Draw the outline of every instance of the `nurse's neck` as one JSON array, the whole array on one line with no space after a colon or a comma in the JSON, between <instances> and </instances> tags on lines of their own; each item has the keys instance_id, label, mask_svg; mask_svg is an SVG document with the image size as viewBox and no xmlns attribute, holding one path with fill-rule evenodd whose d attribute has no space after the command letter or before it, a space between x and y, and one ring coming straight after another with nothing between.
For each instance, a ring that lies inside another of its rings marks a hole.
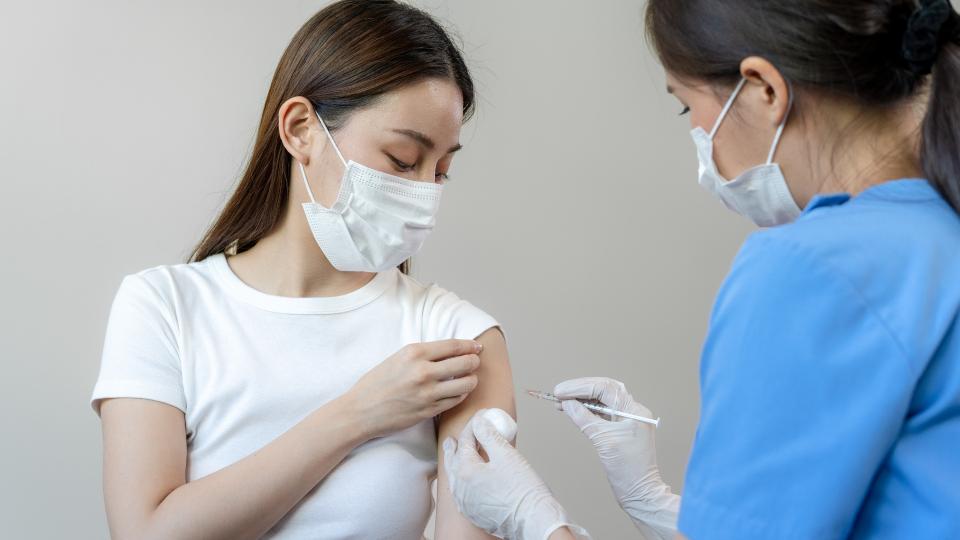
<instances>
[{"instance_id":1,"label":"nurse's neck","mask_svg":"<svg viewBox=\"0 0 960 540\"><path fill-rule=\"evenodd\" d=\"M780 163L796 200L802 208L817 194L848 193L854 196L873 186L889 180L922 177L918 156L920 124L924 110L913 103L907 103L878 112L866 113L864 109L851 104L835 102L819 102L816 112L805 114L794 129L804 131L800 136L787 137L785 133L775 160Z\"/></svg>"},{"instance_id":2,"label":"nurse's neck","mask_svg":"<svg viewBox=\"0 0 960 540\"><path fill-rule=\"evenodd\" d=\"M300 203L291 199L279 224L253 247L242 253L228 257L228 263L235 274L248 285L266 294L289 297L326 297L343 295L359 289L370 281L376 274L363 272L343 272L333 267L317 244L310 230Z\"/></svg>"}]
</instances>

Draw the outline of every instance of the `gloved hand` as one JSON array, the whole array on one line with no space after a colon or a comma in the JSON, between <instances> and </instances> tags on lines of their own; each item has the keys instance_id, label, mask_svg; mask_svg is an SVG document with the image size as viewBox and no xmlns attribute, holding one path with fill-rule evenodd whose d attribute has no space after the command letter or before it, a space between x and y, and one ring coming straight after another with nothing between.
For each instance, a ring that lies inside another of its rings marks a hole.
<instances>
[{"instance_id":1,"label":"gloved hand","mask_svg":"<svg viewBox=\"0 0 960 540\"><path fill-rule=\"evenodd\" d=\"M501 538L521 540L545 540L556 530L566 525L577 538L590 539L589 534L583 529L571 523L562 507L523 456L505 440L480 410L467 424L457 440L449 438L443 443L444 465L449 482L449 488L461 513L481 529ZM484 461L478 451L478 442L489 457L489 462Z\"/></svg>"},{"instance_id":2,"label":"gloved hand","mask_svg":"<svg viewBox=\"0 0 960 540\"><path fill-rule=\"evenodd\" d=\"M561 408L591 441L599 456L613 491L621 506L647 538L673 539L676 535L680 496L672 494L670 487L662 481L657 465L653 425L616 417L602 418L584 407L580 400L596 400L608 407L646 417L652 416L648 409L634 400L621 382L609 378L591 377L565 381L555 386L554 393L561 400Z\"/></svg>"}]
</instances>

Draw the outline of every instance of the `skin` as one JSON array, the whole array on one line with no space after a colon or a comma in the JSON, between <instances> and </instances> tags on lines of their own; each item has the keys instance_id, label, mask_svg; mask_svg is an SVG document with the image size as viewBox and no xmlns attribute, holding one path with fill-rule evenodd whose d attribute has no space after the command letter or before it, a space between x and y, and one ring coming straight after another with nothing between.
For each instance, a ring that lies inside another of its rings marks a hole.
<instances>
[{"instance_id":1,"label":"skin","mask_svg":"<svg viewBox=\"0 0 960 540\"><path fill-rule=\"evenodd\" d=\"M373 438L404 429L428 418L436 418L440 439L458 433L478 408L500 407L515 415L511 374L505 341L499 329L490 329L474 340L450 340L406 346L362 377L347 393L319 408L295 426L253 454L202 479L186 482L187 449L184 413L169 405L149 400L122 398L104 400L101 405L104 454L104 491L112 538L163 539L196 538L250 539L260 537L278 522L354 448ZM294 97L281 106L277 131L291 157L291 192L286 211L278 226L250 250L227 259L232 269L245 283L268 294L293 297L342 295L362 287L374 277L373 273L342 272L333 268L315 242L299 205L309 200L296 161L303 164L316 199L327 207L335 201L343 168L306 98ZM462 118L462 98L457 86L446 80L425 80L397 89L366 108L353 112L333 135L346 159L414 181L443 182L457 148ZM446 478L439 479L435 538L491 539L459 514L448 491Z\"/></svg>"}]
</instances>

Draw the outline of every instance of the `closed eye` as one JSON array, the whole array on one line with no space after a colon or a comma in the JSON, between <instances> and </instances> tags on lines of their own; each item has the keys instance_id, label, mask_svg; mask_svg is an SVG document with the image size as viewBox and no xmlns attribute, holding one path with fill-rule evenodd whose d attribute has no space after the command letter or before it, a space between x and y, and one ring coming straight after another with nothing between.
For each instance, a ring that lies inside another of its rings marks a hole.
<instances>
[{"instance_id":1,"label":"closed eye","mask_svg":"<svg viewBox=\"0 0 960 540\"><path fill-rule=\"evenodd\" d=\"M386 154L391 160L398 169L403 172L407 172L413 170L415 164L408 164L398 159L390 154Z\"/></svg>"}]
</instances>

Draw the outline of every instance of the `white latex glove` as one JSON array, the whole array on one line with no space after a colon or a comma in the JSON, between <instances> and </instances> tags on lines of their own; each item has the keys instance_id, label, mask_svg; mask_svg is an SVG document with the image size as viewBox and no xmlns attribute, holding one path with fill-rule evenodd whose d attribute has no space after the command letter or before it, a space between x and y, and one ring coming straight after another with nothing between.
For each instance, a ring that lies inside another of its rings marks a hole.
<instances>
[{"instance_id":1,"label":"white latex glove","mask_svg":"<svg viewBox=\"0 0 960 540\"><path fill-rule=\"evenodd\" d=\"M591 377L565 381L555 386L554 393L561 400L561 408L591 441L599 456L613 491L621 506L647 538L672 539L676 536L680 497L672 493L670 487L662 481L656 461L654 426L620 417L602 418L584 407L580 400L596 400L608 407L650 418L651 412L633 399L621 382L609 378Z\"/></svg>"},{"instance_id":2,"label":"white latex glove","mask_svg":"<svg viewBox=\"0 0 960 540\"><path fill-rule=\"evenodd\" d=\"M461 513L481 529L500 538L515 540L545 540L556 530L566 525L576 537L589 540L590 536L585 530L571 523L562 507L523 456L504 439L489 420L483 417L485 409L481 409L472 417L456 441L450 437L443 442L444 464L449 482L449 488ZM478 451L478 442L489 458L489 462L484 461Z\"/></svg>"}]
</instances>

